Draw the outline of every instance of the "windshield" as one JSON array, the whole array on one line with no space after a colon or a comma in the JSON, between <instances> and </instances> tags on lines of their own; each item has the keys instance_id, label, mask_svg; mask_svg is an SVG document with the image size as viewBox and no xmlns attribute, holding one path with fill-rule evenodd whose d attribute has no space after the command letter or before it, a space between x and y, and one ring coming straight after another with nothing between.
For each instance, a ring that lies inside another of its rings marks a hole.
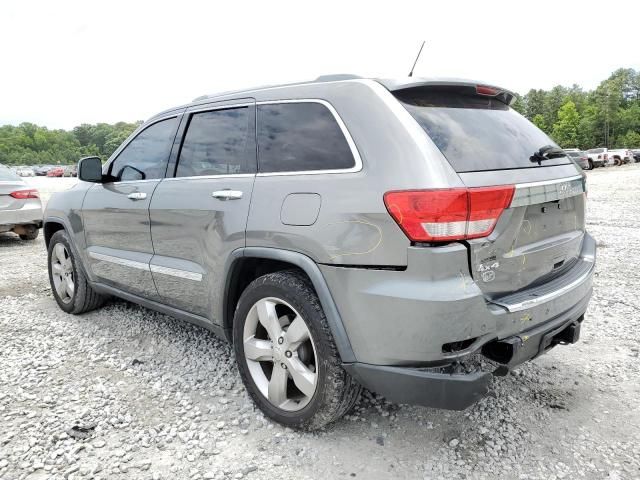
<instances>
[{"instance_id":1,"label":"windshield","mask_svg":"<svg viewBox=\"0 0 640 480\"><path fill-rule=\"evenodd\" d=\"M532 162L529 158L542 147L555 144L547 135L526 119L502 102L492 97L474 95L465 92L453 91L449 88L414 88L393 93L430 137L456 171L461 173L477 171L544 167L572 163L567 156L547 159L541 162Z\"/></svg>"}]
</instances>

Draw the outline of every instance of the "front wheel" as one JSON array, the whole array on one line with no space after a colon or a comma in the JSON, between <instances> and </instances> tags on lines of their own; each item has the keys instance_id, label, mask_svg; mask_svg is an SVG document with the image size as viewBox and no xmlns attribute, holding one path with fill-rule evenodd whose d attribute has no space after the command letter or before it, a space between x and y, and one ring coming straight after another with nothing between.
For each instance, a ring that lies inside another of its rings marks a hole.
<instances>
[{"instance_id":1,"label":"front wheel","mask_svg":"<svg viewBox=\"0 0 640 480\"><path fill-rule=\"evenodd\" d=\"M70 241L65 230L61 230L54 233L50 240L48 250L48 267L50 283L54 297L60 308L68 313L79 314L98 308L104 303L105 297L93 290L73 253Z\"/></svg>"},{"instance_id":2,"label":"front wheel","mask_svg":"<svg viewBox=\"0 0 640 480\"><path fill-rule=\"evenodd\" d=\"M351 409L360 395L361 388L343 369L325 316L316 293L306 277L298 271L291 270L267 274L253 281L242 294L235 312L233 331L234 349L241 377L250 395L261 410L270 418L286 426L307 430L317 429L341 417Z\"/></svg>"}]
</instances>

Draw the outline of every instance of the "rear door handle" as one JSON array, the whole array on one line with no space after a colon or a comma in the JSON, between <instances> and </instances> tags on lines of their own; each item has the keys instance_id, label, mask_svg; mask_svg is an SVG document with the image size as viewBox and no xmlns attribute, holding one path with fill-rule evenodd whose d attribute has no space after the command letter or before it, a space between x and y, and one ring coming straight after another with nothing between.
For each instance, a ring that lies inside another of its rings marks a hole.
<instances>
[{"instance_id":1,"label":"rear door handle","mask_svg":"<svg viewBox=\"0 0 640 480\"><path fill-rule=\"evenodd\" d=\"M236 190L220 190L212 192L212 197L222 200L233 200L242 198L243 192Z\"/></svg>"},{"instance_id":2,"label":"rear door handle","mask_svg":"<svg viewBox=\"0 0 640 480\"><path fill-rule=\"evenodd\" d=\"M130 193L128 196L128 198L135 201L139 200L143 200L146 199L147 195L145 192L133 192L135 193Z\"/></svg>"}]
</instances>

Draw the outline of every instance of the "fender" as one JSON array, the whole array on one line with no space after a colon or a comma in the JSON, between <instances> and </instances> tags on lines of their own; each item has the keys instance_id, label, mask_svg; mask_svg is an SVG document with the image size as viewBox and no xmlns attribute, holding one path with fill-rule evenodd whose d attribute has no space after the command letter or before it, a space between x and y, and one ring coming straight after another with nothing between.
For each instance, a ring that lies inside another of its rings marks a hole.
<instances>
[{"instance_id":1,"label":"fender","mask_svg":"<svg viewBox=\"0 0 640 480\"><path fill-rule=\"evenodd\" d=\"M43 229L47 223L55 223L62 224L68 236L73 253L79 264L86 278L93 282L93 275L85 266L86 259L77 245L75 235L70 223L67 218L65 218L54 216L47 216L43 221ZM48 243L46 247L48 251Z\"/></svg>"},{"instance_id":2,"label":"fender","mask_svg":"<svg viewBox=\"0 0 640 480\"><path fill-rule=\"evenodd\" d=\"M351 363L356 361L346 330L326 282L317 264L309 257L298 252L274 248L260 247L245 247L235 250L229 257L225 266L225 283L221 311L218 317L223 319L223 324L227 324L229 314L227 302L228 294L230 289L233 270L237 265L240 258L261 258L281 261L295 265L305 272L311 281L319 298L320 302L325 314L341 359L343 363ZM228 338L230 338L230 332L226 332Z\"/></svg>"}]
</instances>

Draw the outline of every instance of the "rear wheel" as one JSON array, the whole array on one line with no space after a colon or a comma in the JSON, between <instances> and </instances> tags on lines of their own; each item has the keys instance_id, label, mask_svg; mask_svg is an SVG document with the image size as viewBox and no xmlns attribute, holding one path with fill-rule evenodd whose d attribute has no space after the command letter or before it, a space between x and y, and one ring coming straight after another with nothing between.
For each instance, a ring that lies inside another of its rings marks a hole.
<instances>
[{"instance_id":1,"label":"rear wheel","mask_svg":"<svg viewBox=\"0 0 640 480\"><path fill-rule=\"evenodd\" d=\"M30 241L34 240L38 237L39 233L39 230L36 226L32 225L28 225L30 226L25 226L23 227L23 231L24 233L19 234L19 236L21 240Z\"/></svg>"},{"instance_id":2,"label":"rear wheel","mask_svg":"<svg viewBox=\"0 0 640 480\"><path fill-rule=\"evenodd\" d=\"M235 353L242 379L253 400L268 417L286 426L308 430L317 429L341 417L351 409L359 397L361 388L343 369L325 316L317 296L307 278L297 271L283 271L265 275L253 281L246 289L239 300L234 319L233 336Z\"/></svg>"},{"instance_id":3,"label":"rear wheel","mask_svg":"<svg viewBox=\"0 0 640 480\"><path fill-rule=\"evenodd\" d=\"M592 160L589 160L588 163L588 168L589 170L593 170L594 169L594 165Z\"/></svg>"},{"instance_id":4,"label":"rear wheel","mask_svg":"<svg viewBox=\"0 0 640 480\"><path fill-rule=\"evenodd\" d=\"M102 305L106 297L94 291L89 284L75 257L67 234L65 230L59 230L51 238L48 249L48 266L50 283L54 297L61 309L68 313L79 314L95 309Z\"/></svg>"}]
</instances>

